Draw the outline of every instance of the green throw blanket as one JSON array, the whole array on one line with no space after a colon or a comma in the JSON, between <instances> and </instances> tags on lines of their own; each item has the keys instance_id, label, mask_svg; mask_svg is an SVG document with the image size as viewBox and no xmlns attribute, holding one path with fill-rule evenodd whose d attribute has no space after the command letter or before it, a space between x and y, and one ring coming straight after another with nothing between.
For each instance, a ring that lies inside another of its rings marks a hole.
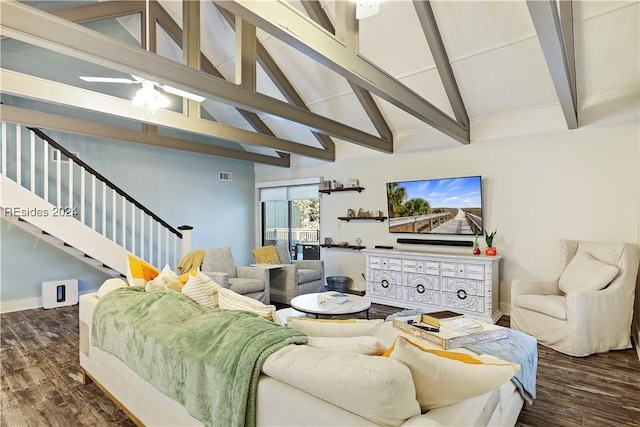
<instances>
[{"instance_id":1,"label":"green throw blanket","mask_svg":"<svg viewBox=\"0 0 640 427\"><path fill-rule=\"evenodd\" d=\"M276 325L252 313L232 310L212 310L199 305L183 295L174 291L147 293L141 287L116 289L102 297L96 306L93 318L92 340L94 345L114 355L160 391L183 405L192 416L211 426L253 426L256 422L255 414L257 384L263 362L271 354L289 344L307 343L307 337L302 332Z\"/></svg>"}]
</instances>

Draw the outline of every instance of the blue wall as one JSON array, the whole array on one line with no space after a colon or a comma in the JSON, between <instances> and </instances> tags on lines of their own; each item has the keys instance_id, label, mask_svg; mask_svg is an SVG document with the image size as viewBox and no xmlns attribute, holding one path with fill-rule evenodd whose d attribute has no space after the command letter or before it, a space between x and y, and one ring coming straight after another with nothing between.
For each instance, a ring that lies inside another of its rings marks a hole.
<instances>
[{"instance_id":1,"label":"blue wall","mask_svg":"<svg viewBox=\"0 0 640 427\"><path fill-rule=\"evenodd\" d=\"M251 251L254 245L254 168L252 163L142 145L44 130L47 134L69 150L78 152L80 158L174 227L181 225L193 225L192 244L193 249L232 245L236 265L246 265L252 262ZM81 292L97 289L106 277L93 268L62 252L45 242L39 242L30 234L11 226L3 219L0 234L1 245L0 298L4 301L37 297L41 294L41 281L69 278L79 278ZM233 182L218 182L218 171L233 172Z\"/></svg>"}]
</instances>

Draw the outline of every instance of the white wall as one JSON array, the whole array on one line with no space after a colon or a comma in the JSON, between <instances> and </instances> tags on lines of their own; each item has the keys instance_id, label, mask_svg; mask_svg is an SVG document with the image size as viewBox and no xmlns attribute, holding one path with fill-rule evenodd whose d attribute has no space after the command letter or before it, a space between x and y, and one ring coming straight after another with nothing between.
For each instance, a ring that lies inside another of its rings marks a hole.
<instances>
[{"instance_id":1,"label":"white wall","mask_svg":"<svg viewBox=\"0 0 640 427\"><path fill-rule=\"evenodd\" d=\"M508 138L428 151L415 151L384 155L349 144L338 144L338 159L334 164L296 157L294 167L288 170L265 166L256 166L256 182L270 181L318 176L345 182L350 177L358 178L366 190L362 193L335 193L321 196L321 239L327 235L335 240L353 242L356 237L362 237L364 246L371 247L380 244L409 249L426 250L427 246L398 245L386 222L339 222L336 216L344 216L348 208L387 211L385 183L389 181L475 175L482 175L485 229L498 230L495 242L499 253L503 258L500 283L501 310L509 313L510 285L513 278L545 279L557 275L559 257L558 240L564 238L587 240L640 242L640 154L638 120L614 124L584 127L574 130ZM357 288L364 289L364 255L358 252L336 249L322 249L327 275L339 274L353 277ZM468 254L470 248L453 250ZM417 235L401 235L405 237L421 237Z\"/></svg>"}]
</instances>

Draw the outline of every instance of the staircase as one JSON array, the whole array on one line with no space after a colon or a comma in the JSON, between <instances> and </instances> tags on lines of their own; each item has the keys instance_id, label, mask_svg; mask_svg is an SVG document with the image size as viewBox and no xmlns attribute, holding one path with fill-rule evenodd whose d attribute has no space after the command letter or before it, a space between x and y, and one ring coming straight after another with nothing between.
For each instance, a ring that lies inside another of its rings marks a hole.
<instances>
[{"instance_id":1,"label":"staircase","mask_svg":"<svg viewBox=\"0 0 640 427\"><path fill-rule=\"evenodd\" d=\"M184 227L186 235L172 227L76 156L38 129L1 122L0 195L0 214L13 225L21 228L56 246L111 277L124 276L127 269L127 255L132 254L159 268L167 264L174 267L184 253L190 250L189 227Z\"/></svg>"}]
</instances>

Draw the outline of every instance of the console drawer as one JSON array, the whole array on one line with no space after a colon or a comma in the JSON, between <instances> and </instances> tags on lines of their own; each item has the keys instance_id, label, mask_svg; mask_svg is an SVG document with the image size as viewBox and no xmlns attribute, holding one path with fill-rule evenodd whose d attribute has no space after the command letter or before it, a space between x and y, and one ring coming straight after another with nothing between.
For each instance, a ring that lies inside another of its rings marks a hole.
<instances>
[{"instance_id":1,"label":"console drawer","mask_svg":"<svg viewBox=\"0 0 640 427\"><path fill-rule=\"evenodd\" d=\"M439 290L440 286L440 279L438 276L434 276L414 274L406 274L405 277L404 290L405 288L404 296L405 300L413 302L425 303L435 305L440 305L440 294Z\"/></svg>"},{"instance_id":2,"label":"console drawer","mask_svg":"<svg viewBox=\"0 0 640 427\"><path fill-rule=\"evenodd\" d=\"M438 275L440 274L440 262L417 260L410 259L406 259L402 261L403 272L408 273L420 273Z\"/></svg>"},{"instance_id":3,"label":"console drawer","mask_svg":"<svg viewBox=\"0 0 640 427\"><path fill-rule=\"evenodd\" d=\"M442 301L441 302L442 306L454 309L462 310L468 312L484 313L485 309L485 298L477 296L465 296L462 299L459 293L441 292Z\"/></svg>"},{"instance_id":4,"label":"console drawer","mask_svg":"<svg viewBox=\"0 0 640 427\"><path fill-rule=\"evenodd\" d=\"M370 269L367 279L367 294L381 296L389 298L399 299L399 300L403 298L403 288L401 284L400 273L392 271Z\"/></svg>"},{"instance_id":5,"label":"console drawer","mask_svg":"<svg viewBox=\"0 0 640 427\"><path fill-rule=\"evenodd\" d=\"M466 278L480 280L484 280L484 268L482 265L472 264L450 263L442 262L442 275L448 277L453 277Z\"/></svg>"},{"instance_id":6,"label":"console drawer","mask_svg":"<svg viewBox=\"0 0 640 427\"><path fill-rule=\"evenodd\" d=\"M369 256L368 261L369 268L376 269L398 271L399 273L402 269L402 259L382 257Z\"/></svg>"}]
</instances>

